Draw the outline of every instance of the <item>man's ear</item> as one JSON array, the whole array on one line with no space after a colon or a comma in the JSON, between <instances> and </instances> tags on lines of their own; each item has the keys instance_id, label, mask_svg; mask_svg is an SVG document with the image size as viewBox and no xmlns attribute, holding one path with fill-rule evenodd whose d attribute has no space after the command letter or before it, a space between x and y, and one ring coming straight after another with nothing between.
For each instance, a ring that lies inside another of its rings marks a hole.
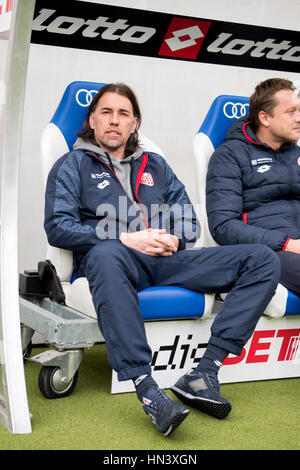
<instances>
[{"instance_id":1,"label":"man's ear","mask_svg":"<svg viewBox=\"0 0 300 470\"><path fill-rule=\"evenodd\" d=\"M92 129L96 128L94 126L94 113L92 112L89 117L89 124L91 128Z\"/></svg>"},{"instance_id":2,"label":"man's ear","mask_svg":"<svg viewBox=\"0 0 300 470\"><path fill-rule=\"evenodd\" d=\"M269 114L264 111L260 111L258 115L259 120L261 125L264 127L269 127L270 124L270 120L271 116Z\"/></svg>"},{"instance_id":3,"label":"man's ear","mask_svg":"<svg viewBox=\"0 0 300 470\"><path fill-rule=\"evenodd\" d=\"M137 127L138 121L137 117L134 117L134 122L132 126L131 133L131 134L135 134L133 133L135 132Z\"/></svg>"}]
</instances>

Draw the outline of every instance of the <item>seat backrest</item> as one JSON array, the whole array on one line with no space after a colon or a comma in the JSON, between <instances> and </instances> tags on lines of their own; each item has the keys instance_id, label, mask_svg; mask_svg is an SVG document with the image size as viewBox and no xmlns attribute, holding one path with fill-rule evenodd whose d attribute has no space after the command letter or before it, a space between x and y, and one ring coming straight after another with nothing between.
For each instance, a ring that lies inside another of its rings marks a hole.
<instances>
[{"instance_id":1,"label":"seat backrest","mask_svg":"<svg viewBox=\"0 0 300 470\"><path fill-rule=\"evenodd\" d=\"M105 83L101 83L80 81L75 81L68 85L63 95L51 120L42 132L41 143L42 173L45 188L49 172L56 160L66 153L72 150L73 145L77 138L76 132L81 131L89 106L94 96ZM73 271L73 255L70 251L53 247L48 244L46 257L51 260L55 267L61 281L70 281ZM158 146L145 136L139 134L140 145L146 151L152 151L158 153L164 157L164 154Z\"/></svg>"},{"instance_id":2,"label":"seat backrest","mask_svg":"<svg viewBox=\"0 0 300 470\"><path fill-rule=\"evenodd\" d=\"M209 231L206 210L206 176L210 158L216 148L224 142L227 131L231 124L237 119L247 114L249 107L249 98L244 96L224 95L219 95L213 102L199 130L194 139L193 143L196 171L198 198L199 204L197 214L200 220L201 226L201 235L200 244L204 246L216 246L217 244L212 237Z\"/></svg>"},{"instance_id":3,"label":"seat backrest","mask_svg":"<svg viewBox=\"0 0 300 470\"><path fill-rule=\"evenodd\" d=\"M41 143L42 173L45 188L49 172L56 160L66 153L71 150L74 143L77 137L75 133L80 131L86 115L88 107L93 97L104 84L98 83L77 81L69 84L66 89L51 120L42 132ZM47 251L46 258L51 260L55 267L61 281L70 281L73 270L73 256L72 252L47 245Z\"/></svg>"},{"instance_id":4,"label":"seat backrest","mask_svg":"<svg viewBox=\"0 0 300 470\"><path fill-rule=\"evenodd\" d=\"M49 124L45 128L42 134L41 141L42 163L42 169L44 181L46 181L50 170L57 159L64 154L72 149L74 143L77 137L76 133L82 129L82 125L86 116L89 105L94 96L105 83L99 83L77 81L69 84L66 89Z\"/></svg>"}]
</instances>

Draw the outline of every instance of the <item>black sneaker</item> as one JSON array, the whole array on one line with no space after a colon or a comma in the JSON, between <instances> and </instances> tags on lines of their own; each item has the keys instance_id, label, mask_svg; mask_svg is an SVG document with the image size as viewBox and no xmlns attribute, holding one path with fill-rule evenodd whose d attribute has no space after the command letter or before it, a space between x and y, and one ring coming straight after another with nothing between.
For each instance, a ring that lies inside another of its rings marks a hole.
<instances>
[{"instance_id":1,"label":"black sneaker","mask_svg":"<svg viewBox=\"0 0 300 470\"><path fill-rule=\"evenodd\" d=\"M184 406L176 402L169 397L161 390L157 388L157 392L153 396L151 400L145 397L143 399L143 408L146 414L148 414L154 425L156 426L157 430L164 434L165 436L169 436L181 423L184 419L188 416L189 412Z\"/></svg>"},{"instance_id":2,"label":"black sneaker","mask_svg":"<svg viewBox=\"0 0 300 470\"><path fill-rule=\"evenodd\" d=\"M231 403L220 395L220 393L218 381L213 385L207 373L197 371L193 369L180 378L171 389L176 396L189 405L214 417L219 419L223 419L227 417L231 410Z\"/></svg>"}]
</instances>

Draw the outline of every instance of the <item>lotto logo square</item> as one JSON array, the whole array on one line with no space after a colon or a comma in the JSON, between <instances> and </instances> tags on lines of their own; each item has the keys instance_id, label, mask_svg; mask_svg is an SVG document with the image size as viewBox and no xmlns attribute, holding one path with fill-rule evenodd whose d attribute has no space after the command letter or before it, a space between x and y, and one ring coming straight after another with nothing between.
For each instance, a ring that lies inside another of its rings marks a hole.
<instances>
[{"instance_id":1,"label":"lotto logo square","mask_svg":"<svg viewBox=\"0 0 300 470\"><path fill-rule=\"evenodd\" d=\"M205 37L212 23L208 21L203 21L185 18L175 18L172 19L160 49L159 55L183 58L188 59L196 59Z\"/></svg>"}]
</instances>

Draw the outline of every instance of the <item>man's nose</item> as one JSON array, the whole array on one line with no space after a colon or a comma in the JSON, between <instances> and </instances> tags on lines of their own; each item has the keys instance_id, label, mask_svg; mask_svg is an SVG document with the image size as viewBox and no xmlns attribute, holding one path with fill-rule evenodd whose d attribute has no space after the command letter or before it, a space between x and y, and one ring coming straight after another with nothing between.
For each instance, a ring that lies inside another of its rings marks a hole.
<instances>
[{"instance_id":1,"label":"man's nose","mask_svg":"<svg viewBox=\"0 0 300 470\"><path fill-rule=\"evenodd\" d=\"M113 112L111 115L111 123L113 123L117 125L119 124L119 114L117 112Z\"/></svg>"}]
</instances>

